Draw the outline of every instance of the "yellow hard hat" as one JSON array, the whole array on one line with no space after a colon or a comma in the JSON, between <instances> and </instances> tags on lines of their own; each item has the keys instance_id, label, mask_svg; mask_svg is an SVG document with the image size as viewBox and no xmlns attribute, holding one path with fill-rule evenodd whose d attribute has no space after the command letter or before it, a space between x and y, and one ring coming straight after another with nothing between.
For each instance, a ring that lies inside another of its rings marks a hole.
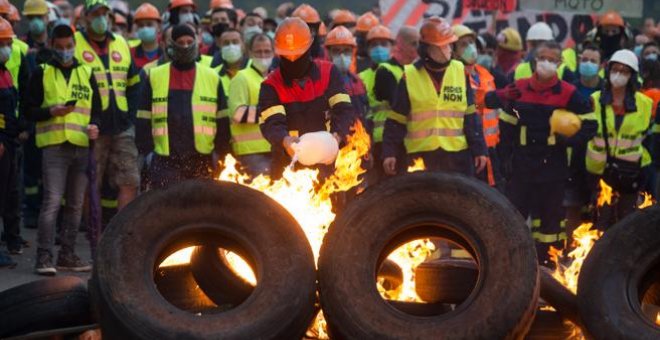
<instances>
[{"instance_id":1,"label":"yellow hard hat","mask_svg":"<svg viewBox=\"0 0 660 340\"><path fill-rule=\"evenodd\" d=\"M551 134L558 134L567 137L572 137L580 130L582 121L580 119L575 113L562 109L555 109L550 119Z\"/></svg>"},{"instance_id":2,"label":"yellow hard hat","mask_svg":"<svg viewBox=\"0 0 660 340\"><path fill-rule=\"evenodd\" d=\"M465 36L469 36L470 35L476 38L476 34L473 30L466 26L461 24L458 24L451 27L454 33L459 39Z\"/></svg>"},{"instance_id":3,"label":"yellow hard hat","mask_svg":"<svg viewBox=\"0 0 660 340\"><path fill-rule=\"evenodd\" d=\"M497 36L498 47L511 51L523 51L522 39L518 31L513 28L509 27L501 31Z\"/></svg>"},{"instance_id":4,"label":"yellow hard hat","mask_svg":"<svg viewBox=\"0 0 660 340\"><path fill-rule=\"evenodd\" d=\"M28 0L24 3L23 14L24 16L33 15L46 15L50 12L47 4L45 0Z\"/></svg>"}]
</instances>

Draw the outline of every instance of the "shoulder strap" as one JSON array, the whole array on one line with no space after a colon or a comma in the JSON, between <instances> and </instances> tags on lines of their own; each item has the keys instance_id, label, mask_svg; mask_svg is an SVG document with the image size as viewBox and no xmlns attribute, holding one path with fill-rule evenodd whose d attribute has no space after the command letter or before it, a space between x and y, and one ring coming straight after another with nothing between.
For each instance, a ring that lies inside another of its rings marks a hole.
<instances>
[{"instance_id":1,"label":"shoulder strap","mask_svg":"<svg viewBox=\"0 0 660 340\"><path fill-rule=\"evenodd\" d=\"M599 98L598 103L599 106L600 104L601 112L601 119L603 132L603 136L605 143L606 159L606 163L610 163L610 153L609 140L609 136L606 117L607 117L605 107L602 103L602 102Z\"/></svg>"}]
</instances>

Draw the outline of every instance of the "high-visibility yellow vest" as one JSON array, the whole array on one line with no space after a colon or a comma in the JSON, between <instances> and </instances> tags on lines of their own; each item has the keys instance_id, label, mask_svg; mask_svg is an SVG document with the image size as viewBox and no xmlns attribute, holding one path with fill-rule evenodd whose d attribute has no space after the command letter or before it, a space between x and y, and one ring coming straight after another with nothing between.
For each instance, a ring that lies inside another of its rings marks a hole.
<instances>
[{"instance_id":1,"label":"high-visibility yellow vest","mask_svg":"<svg viewBox=\"0 0 660 340\"><path fill-rule=\"evenodd\" d=\"M235 77L231 80L228 95L228 104L230 115L234 114L237 108L241 106L256 106L258 103L261 84L264 78L258 71L251 67L239 71ZM252 154L267 153L271 151L270 143L263 137L258 123L238 123L230 118L231 143L233 151L235 155L247 155Z\"/></svg>"},{"instance_id":2,"label":"high-visibility yellow vest","mask_svg":"<svg viewBox=\"0 0 660 340\"><path fill-rule=\"evenodd\" d=\"M605 105L607 125L609 137L608 142L609 144L610 156L622 160L632 162L639 162L642 167L651 164L651 158L649 152L642 144L647 131L650 127L652 100L640 92L635 92L635 99L637 112L626 113L619 129L615 129L615 115L611 105ZM586 163L586 167L589 172L593 174L599 175L603 174L606 164L607 157L601 115L601 107L600 102L601 92L597 90L592 96L594 107L593 115L598 123L598 131L596 136L587 144Z\"/></svg>"},{"instance_id":3,"label":"high-visibility yellow vest","mask_svg":"<svg viewBox=\"0 0 660 340\"><path fill-rule=\"evenodd\" d=\"M565 64L572 72L576 72L578 64L576 50L573 48L567 48L562 51L562 56L563 64Z\"/></svg>"},{"instance_id":4,"label":"high-visibility yellow vest","mask_svg":"<svg viewBox=\"0 0 660 340\"><path fill-rule=\"evenodd\" d=\"M407 65L404 70L411 107L411 111L407 119L407 134L404 141L405 146L408 153L426 152L441 149L450 152L458 152L468 148L467 140L464 131L464 117L468 114L474 114L474 105L469 111L467 99L467 87L464 66L460 61L452 60L444 73L441 90L438 94L427 70L423 67L418 68L414 65Z\"/></svg>"},{"instance_id":5,"label":"high-visibility yellow vest","mask_svg":"<svg viewBox=\"0 0 660 340\"><path fill-rule=\"evenodd\" d=\"M126 95L126 91L127 87L139 83L139 74L128 80L128 73L131 63L131 56L129 47L123 37L113 34L114 38L108 38L108 49L109 69L106 69L102 61L88 42L81 32L75 32L75 38L76 45L75 52L75 56L80 63L90 66L92 70L97 83L102 104L102 110L107 110L109 106L110 91L114 91L117 108L123 111L128 111L128 105Z\"/></svg>"},{"instance_id":6,"label":"high-visibility yellow vest","mask_svg":"<svg viewBox=\"0 0 660 340\"><path fill-rule=\"evenodd\" d=\"M533 73L530 62L523 62L518 65L515 70L514 75L514 80L529 78L531 77ZM557 74L559 79L561 80L567 67L563 62L557 69Z\"/></svg>"},{"instance_id":7,"label":"high-visibility yellow vest","mask_svg":"<svg viewBox=\"0 0 660 340\"><path fill-rule=\"evenodd\" d=\"M133 48L139 46L141 44L141 40L136 38L130 38L132 39L128 39L127 44L128 42L129 48Z\"/></svg>"},{"instance_id":8,"label":"high-visibility yellow vest","mask_svg":"<svg viewBox=\"0 0 660 340\"><path fill-rule=\"evenodd\" d=\"M12 77L14 87L18 90L19 86L18 81L19 81L18 76L22 62L22 57L26 55L28 50L28 45L24 42L17 38L13 38L12 45L12 50L9 58L5 64L5 66L10 73Z\"/></svg>"},{"instance_id":9,"label":"high-visibility yellow vest","mask_svg":"<svg viewBox=\"0 0 660 340\"><path fill-rule=\"evenodd\" d=\"M220 82L218 75L209 68L198 63L196 64L195 77L192 94L192 109L195 149L202 154L211 154L214 148L214 141L216 133L217 105L217 93ZM171 64L167 63L151 69L149 76L152 92L152 108L150 115L155 154L163 156L169 156L168 112L170 73ZM144 112L139 112L139 118L146 118Z\"/></svg>"},{"instance_id":10,"label":"high-visibility yellow vest","mask_svg":"<svg viewBox=\"0 0 660 340\"><path fill-rule=\"evenodd\" d=\"M90 122L93 92L90 82L92 71L88 66L79 65L72 70L68 82L59 68L46 64L42 66L44 71L43 78L44 98L40 108L48 108L58 104L64 104L71 100L76 100L75 108L72 112L64 116L53 117L48 120L36 122L36 145L40 148L62 144L66 142L82 147L89 147L87 132L87 127Z\"/></svg>"},{"instance_id":11,"label":"high-visibility yellow vest","mask_svg":"<svg viewBox=\"0 0 660 340\"><path fill-rule=\"evenodd\" d=\"M376 70L369 68L360 73L359 76L362 80L366 88L370 107L370 112L366 118L373 120L374 128L372 136L374 143L379 143L383 141L383 134L385 122L391 110L389 102L377 100L374 91L376 74L378 69L383 68L390 72L398 83L403 75L403 69L395 65L386 62L378 65Z\"/></svg>"},{"instance_id":12,"label":"high-visibility yellow vest","mask_svg":"<svg viewBox=\"0 0 660 340\"><path fill-rule=\"evenodd\" d=\"M199 63L208 67L211 67L211 62L212 64L213 57L208 55L201 55L200 58Z\"/></svg>"}]
</instances>

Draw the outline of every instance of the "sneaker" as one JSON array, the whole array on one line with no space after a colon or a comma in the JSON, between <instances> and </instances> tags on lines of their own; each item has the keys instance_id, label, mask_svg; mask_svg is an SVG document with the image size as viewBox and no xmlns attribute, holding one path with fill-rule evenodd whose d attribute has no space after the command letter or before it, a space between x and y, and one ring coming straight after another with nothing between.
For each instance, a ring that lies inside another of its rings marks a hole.
<instances>
[{"instance_id":1,"label":"sneaker","mask_svg":"<svg viewBox=\"0 0 660 340\"><path fill-rule=\"evenodd\" d=\"M52 276L56 274L57 272L56 268L52 265L52 257L49 251L43 251L39 250L37 256L37 262L35 266L35 272L40 275Z\"/></svg>"},{"instance_id":2,"label":"sneaker","mask_svg":"<svg viewBox=\"0 0 660 340\"><path fill-rule=\"evenodd\" d=\"M83 262L75 253L71 252L66 252L60 251L57 262L57 267L59 270L77 272L87 272L92 270L92 266Z\"/></svg>"},{"instance_id":3,"label":"sneaker","mask_svg":"<svg viewBox=\"0 0 660 340\"><path fill-rule=\"evenodd\" d=\"M7 268L12 269L16 267L17 266L17 262L13 261L13 260L9 255L4 252L0 252L0 268Z\"/></svg>"},{"instance_id":4,"label":"sneaker","mask_svg":"<svg viewBox=\"0 0 660 340\"><path fill-rule=\"evenodd\" d=\"M23 251L20 243L18 244L12 244L8 245L8 249L10 254L13 255L19 255L23 253Z\"/></svg>"}]
</instances>

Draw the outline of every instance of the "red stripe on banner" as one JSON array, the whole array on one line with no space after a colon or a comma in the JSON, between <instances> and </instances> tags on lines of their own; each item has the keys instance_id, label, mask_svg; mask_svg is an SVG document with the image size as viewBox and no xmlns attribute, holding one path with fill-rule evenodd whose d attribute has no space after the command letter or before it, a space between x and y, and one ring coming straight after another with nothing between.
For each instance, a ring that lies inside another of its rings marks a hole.
<instances>
[{"instance_id":1,"label":"red stripe on banner","mask_svg":"<svg viewBox=\"0 0 660 340\"><path fill-rule=\"evenodd\" d=\"M419 4L410 15L407 20L406 19L405 25L416 25L422 17L428 8L429 5L423 2L420 2Z\"/></svg>"},{"instance_id":2,"label":"red stripe on banner","mask_svg":"<svg viewBox=\"0 0 660 340\"><path fill-rule=\"evenodd\" d=\"M387 13L383 16L382 20L384 25L387 26L389 25L393 18L397 15L400 10L405 4L406 0L396 0Z\"/></svg>"}]
</instances>

